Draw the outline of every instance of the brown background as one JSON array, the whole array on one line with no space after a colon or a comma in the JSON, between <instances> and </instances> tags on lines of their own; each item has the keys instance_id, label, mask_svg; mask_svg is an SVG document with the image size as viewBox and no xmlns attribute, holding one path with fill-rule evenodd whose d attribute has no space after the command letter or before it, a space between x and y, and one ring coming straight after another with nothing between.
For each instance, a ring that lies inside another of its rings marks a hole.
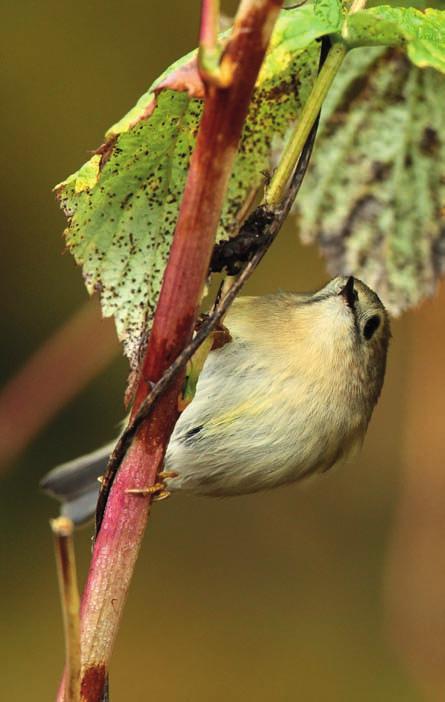
<instances>
[{"instance_id":1,"label":"brown background","mask_svg":"<svg viewBox=\"0 0 445 702\"><path fill-rule=\"evenodd\" d=\"M261 495L225 500L212 500L175 497L154 508L112 663L112 700L196 702L236 700L360 702L445 700L445 473L443 469L445 289L440 296L395 322L386 384L363 450L354 463L313 482ZM2 273L0 281L3 307L1 376L4 382L20 368L30 354L87 300L79 273L69 255L63 255L62 220L50 188L79 166L102 139L103 131L131 106L150 83L170 62L196 45L199 2L55 2L6 3L2 13L2 156L1 183ZM127 366L121 358L106 369L48 425L20 457L3 465L0 513L1 576L0 581L0 695L2 699L39 702L53 697L63 662L63 641L48 517L55 513L54 505L37 492L37 480L51 465L91 449L112 436L123 411L121 400ZM328 277L316 251L299 245L294 229L288 226L249 285L249 292L316 288ZM82 578L88 561L90 532L84 530L76 541Z\"/></svg>"}]
</instances>

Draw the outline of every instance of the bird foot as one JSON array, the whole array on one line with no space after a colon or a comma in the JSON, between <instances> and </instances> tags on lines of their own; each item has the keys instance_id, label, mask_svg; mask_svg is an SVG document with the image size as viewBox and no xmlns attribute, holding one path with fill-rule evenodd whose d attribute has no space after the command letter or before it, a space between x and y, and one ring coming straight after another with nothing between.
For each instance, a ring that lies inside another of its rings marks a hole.
<instances>
[{"instance_id":1,"label":"bird foot","mask_svg":"<svg viewBox=\"0 0 445 702\"><path fill-rule=\"evenodd\" d=\"M171 471L161 471L158 475L159 478L164 479L170 479L178 477L179 474L175 471L169 470Z\"/></svg>"},{"instance_id":2,"label":"bird foot","mask_svg":"<svg viewBox=\"0 0 445 702\"><path fill-rule=\"evenodd\" d=\"M143 488L126 489L126 493L142 496L152 496L153 501L160 501L169 497L171 493L166 488L164 480L165 479L177 477L178 474L174 471L163 471L158 474L158 478L162 479L151 486Z\"/></svg>"}]
</instances>

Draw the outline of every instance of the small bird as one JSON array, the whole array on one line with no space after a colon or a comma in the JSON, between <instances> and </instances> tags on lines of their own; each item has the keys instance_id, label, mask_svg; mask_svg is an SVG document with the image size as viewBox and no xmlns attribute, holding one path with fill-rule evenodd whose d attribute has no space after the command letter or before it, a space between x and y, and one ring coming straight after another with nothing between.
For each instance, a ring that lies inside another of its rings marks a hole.
<instances>
[{"instance_id":1,"label":"small bird","mask_svg":"<svg viewBox=\"0 0 445 702\"><path fill-rule=\"evenodd\" d=\"M224 321L233 340L209 354L199 377L194 398L179 417L167 448L163 471L167 490L214 496L228 496L254 492L293 482L314 474L325 472L361 444L383 385L390 331L388 315L378 296L361 281L352 277L336 277L316 293L308 294L282 292L259 297L241 297L234 302ZM97 451L53 469L42 481L42 488L63 502L62 513L81 524L93 516L99 489L98 478L104 471L113 443Z\"/></svg>"}]
</instances>

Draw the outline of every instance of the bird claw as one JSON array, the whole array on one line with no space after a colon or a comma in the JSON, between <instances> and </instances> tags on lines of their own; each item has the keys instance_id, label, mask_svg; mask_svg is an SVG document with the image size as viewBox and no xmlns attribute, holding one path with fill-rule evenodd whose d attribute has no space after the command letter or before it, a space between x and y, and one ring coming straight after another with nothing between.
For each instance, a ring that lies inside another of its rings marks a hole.
<instances>
[{"instance_id":1,"label":"bird claw","mask_svg":"<svg viewBox=\"0 0 445 702\"><path fill-rule=\"evenodd\" d=\"M179 474L175 471L169 470L171 471L162 471L158 473L158 477L162 479L170 479L178 477Z\"/></svg>"},{"instance_id":2,"label":"bird claw","mask_svg":"<svg viewBox=\"0 0 445 702\"><path fill-rule=\"evenodd\" d=\"M162 479L151 486L143 488L137 488L127 489L126 493L145 497L148 496L152 496L153 501L160 501L165 499L170 496L171 492L166 489L164 479L177 477L178 473L174 471L162 471L157 476Z\"/></svg>"},{"instance_id":3,"label":"bird claw","mask_svg":"<svg viewBox=\"0 0 445 702\"><path fill-rule=\"evenodd\" d=\"M143 496L155 495L165 490L165 484L162 482L158 482L153 485L148 487L140 488L135 488L127 489L126 492L128 494L133 494Z\"/></svg>"},{"instance_id":4,"label":"bird claw","mask_svg":"<svg viewBox=\"0 0 445 702\"><path fill-rule=\"evenodd\" d=\"M161 491L153 496L152 500L155 501L161 501L167 498L171 495L171 492L167 490L161 490Z\"/></svg>"}]
</instances>

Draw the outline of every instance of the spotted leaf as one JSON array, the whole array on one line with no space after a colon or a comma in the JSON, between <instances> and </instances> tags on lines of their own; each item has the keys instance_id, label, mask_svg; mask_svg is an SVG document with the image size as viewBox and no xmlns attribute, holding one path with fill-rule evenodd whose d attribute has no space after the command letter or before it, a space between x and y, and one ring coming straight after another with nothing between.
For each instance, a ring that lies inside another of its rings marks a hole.
<instances>
[{"instance_id":1,"label":"spotted leaf","mask_svg":"<svg viewBox=\"0 0 445 702\"><path fill-rule=\"evenodd\" d=\"M392 312L397 313L417 303L434 292L437 279L445 270L445 122L443 118L445 99L445 77L436 71L414 67L402 51L396 49L368 48L350 54L336 79L324 107L322 123L313 160L298 199L298 225L303 242L318 242L327 259L330 272L334 274L355 274L375 289Z\"/></svg>"},{"instance_id":2,"label":"spotted leaf","mask_svg":"<svg viewBox=\"0 0 445 702\"><path fill-rule=\"evenodd\" d=\"M104 316L114 315L118 332L133 368L137 367L141 341L149 331L178 214L179 206L202 109L202 88L193 53L176 63L161 76L130 112L107 132L105 143L83 167L57 187L57 194L68 218L67 245L82 268L89 293L99 290ZM240 217L249 199L262 184L271 166L272 140L285 134L290 124L297 119L301 106L307 98L316 73L319 47L313 39L338 29L338 13L322 12L316 15L313 4L281 13L257 82L224 205L217 236L220 241L236 232Z\"/></svg>"}]
</instances>

